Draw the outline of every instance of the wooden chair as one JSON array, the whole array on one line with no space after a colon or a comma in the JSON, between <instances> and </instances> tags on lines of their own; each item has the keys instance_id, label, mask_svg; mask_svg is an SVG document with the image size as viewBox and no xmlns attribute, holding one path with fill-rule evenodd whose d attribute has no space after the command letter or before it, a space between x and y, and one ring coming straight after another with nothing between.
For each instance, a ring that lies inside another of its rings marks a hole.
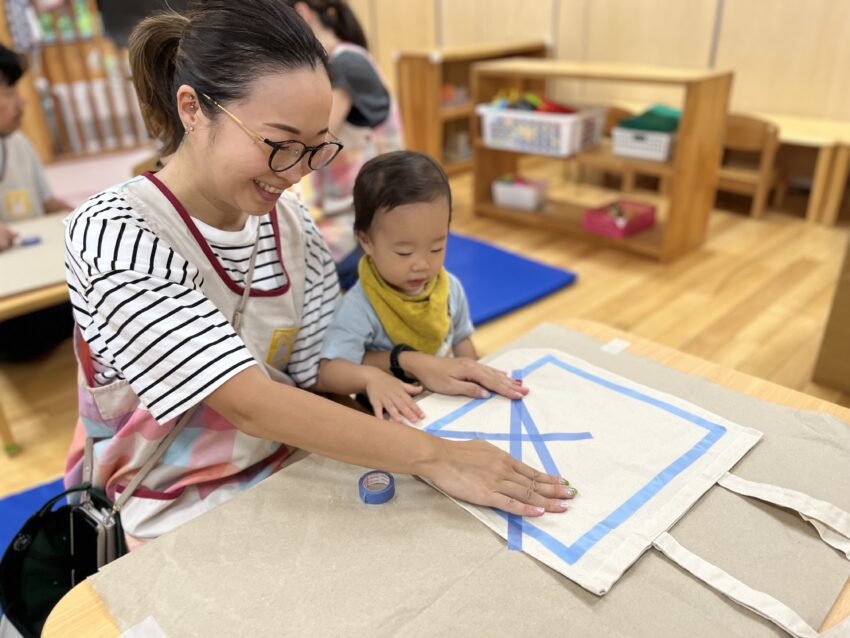
<instances>
[{"instance_id":1,"label":"wooden chair","mask_svg":"<svg viewBox=\"0 0 850 638\"><path fill-rule=\"evenodd\" d=\"M777 127L766 120L741 114L729 114L727 118L724 145L724 158L719 170L717 190L733 192L753 196L750 213L754 217L763 217L770 191L778 180L778 172L775 165L775 159L779 143L779 132Z\"/></svg>"}]
</instances>

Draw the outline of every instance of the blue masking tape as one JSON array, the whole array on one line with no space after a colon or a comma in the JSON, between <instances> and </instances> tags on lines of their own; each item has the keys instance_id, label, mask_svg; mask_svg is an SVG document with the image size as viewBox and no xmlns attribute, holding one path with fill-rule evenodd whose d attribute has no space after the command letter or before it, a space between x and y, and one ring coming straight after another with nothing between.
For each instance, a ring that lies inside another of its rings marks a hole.
<instances>
[{"instance_id":1,"label":"blue masking tape","mask_svg":"<svg viewBox=\"0 0 850 638\"><path fill-rule=\"evenodd\" d=\"M359 480L359 493L362 500L368 504L382 504L388 501L393 497L395 492L394 479L392 475L386 472L380 471L370 471L361 476Z\"/></svg>"}]
</instances>

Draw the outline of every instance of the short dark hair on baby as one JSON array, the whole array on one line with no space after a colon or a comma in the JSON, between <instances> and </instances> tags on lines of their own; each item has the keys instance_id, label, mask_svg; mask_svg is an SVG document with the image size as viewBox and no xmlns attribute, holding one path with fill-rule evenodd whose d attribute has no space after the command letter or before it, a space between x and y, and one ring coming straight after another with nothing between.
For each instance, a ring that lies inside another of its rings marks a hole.
<instances>
[{"instance_id":1,"label":"short dark hair on baby","mask_svg":"<svg viewBox=\"0 0 850 638\"><path fill-rule=\"evenodd\" d=\"M450 214L452 205L450 188L447 176L439 164L427 154L411 151L396 151L380 155L368 161L360 170L356 179L353 193L355 213L354 230L366 232L370 229L375 214L382 209L390 210L397 207L408 204L431 202L443 197L447 198Z\"/></svg>"}]
</instances>

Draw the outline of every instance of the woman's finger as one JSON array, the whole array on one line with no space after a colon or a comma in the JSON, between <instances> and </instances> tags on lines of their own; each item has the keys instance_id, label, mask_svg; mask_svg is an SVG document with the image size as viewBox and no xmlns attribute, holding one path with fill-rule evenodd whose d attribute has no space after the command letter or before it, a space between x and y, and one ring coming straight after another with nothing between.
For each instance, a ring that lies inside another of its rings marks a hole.
<instances>
[{"instance_id":1,"label":"woman's finger","mask_svg":"<svg viewBox=\"0 0 850 638\"><path fill-rule=\"evenodd\" d=\"M541 483L559 483L563 485L570 485L569 481L562 477L556 476L541 472L530 466L513 458L513 468L518 474Z\"/></svg>"},{"instance_id":2,"label":"woman's finger","mask_svg":"<svg viewBox=\"0 0 850 638\"><path fill-rule=\"evenodd\" d=\"M559 513L567 511L569 504L566 499L552 498L547 498L539 494L532 485L525 487L517 483L510 481L504 481L501 485L498 490L501 494L519 502L536 507L541 507L550 512Z\"/></svg>"},{"instance_id":3,"label":"woman's finger","mask_svg":"<svg viewBox=\"0 0 850 638\"><path fill-rule=\"evenodd\" d=\"M492 395L486 389L475 383L468 381L461 381L454 378L449 384L447 394L462 396L481 399L488 398Z\"/></svg>"},{"instance_id":4,"label":"woman's finger","mask_svg":"<svg viewBox=\"0 0 850 638\"><path fill-rule=\"evenodd\" d=\"M575 488L564 485L559 482L555 483L549 482L541 482L533 478L529 478L520 474L515 474L514 477L506 479L519 485L524 489L529 489L546 498L565 500L573 499L578 494Z\"/></svg>"},{"instance_id":5,"label":"woman's finger","mask_svg":"<svg viewBox=\"0 0 850 638\"><path fill-rule=\"evenodd\" d=\"M527 504L509 496L502 494L497 494L493 500L489 505L497 508L507 513L527 517L538 517L543 515L546 510L544 507Z\"/></svg>"}]
</instances>

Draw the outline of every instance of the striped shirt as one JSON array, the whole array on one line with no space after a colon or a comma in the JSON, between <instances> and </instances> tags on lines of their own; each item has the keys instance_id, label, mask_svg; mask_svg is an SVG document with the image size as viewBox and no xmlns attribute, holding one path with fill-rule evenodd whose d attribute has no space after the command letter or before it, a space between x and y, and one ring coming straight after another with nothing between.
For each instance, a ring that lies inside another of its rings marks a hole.
<instances>
[{"instance_id":1,"label":"striped shirt","mask_svg":"<svg viewBox=\"0 0 850 638\"><path fill-rule=\"evenodd\" d=\"M211 267L202 271L162 241L117 191L108 190L91 198L68 218L66 234L66 270L75 319L92 354L94 384L101 386L124 378L157 422L164 423L202 400L231 377L256 363L225 315L203 294L204 276L218 276ZM302 322L285 371L300 387L310 387L316 382L322 338L332 318L339 291L334 264L305 206L299 205L306 239L306 267ZM222 271L237 285L244 283L258 224L260 237L252 290L272 291L288 285L284 256L282 261L278 241L269 214L250 218L242 231L228 232L194 221ZM174 223L184 223L175 215Z\"/></svg>"}]
</instances>

